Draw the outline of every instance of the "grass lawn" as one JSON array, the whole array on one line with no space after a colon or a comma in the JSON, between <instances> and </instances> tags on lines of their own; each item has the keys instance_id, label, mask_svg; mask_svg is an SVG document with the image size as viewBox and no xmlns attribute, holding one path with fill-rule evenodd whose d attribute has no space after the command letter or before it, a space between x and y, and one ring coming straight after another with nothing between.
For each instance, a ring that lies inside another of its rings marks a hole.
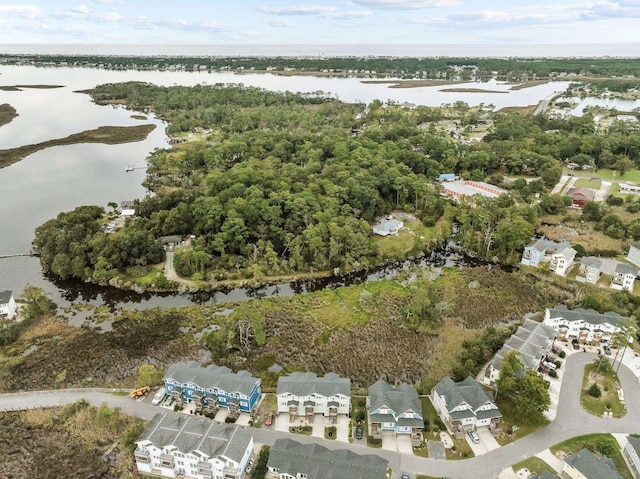
<instances>
[{"instance_id":1,"label":"grass lawn","mask_svg":"<svg viewBox=\"0 0 640 479\"><path fill-rule=\"evenodd\" d=\"M454 445L451 449L446 449L446 460L453 460L466 459L471 458L475 456L465 437L459 438L452 437Z\"/></svg>"},{"instance_id":2,"label":"grass lawn","mask_svg":"<svg viewBox=\"0 0 640 479\"><path fill-rule=\"evenodd\" d=\"M590 180L581 178L575 181L574 186L575 187L589 188L590 189L596 190L600 189L601 183L600 181Z\"/></svg>"},{"instance_id":3,"label":"grass lawn","mask_svg":"<svg viewBox=\"0 0 640 479\"><path fill-rule=\"evenodd\" d=\"M561 451L567 455L578 451L585 447L593 451L600 451L603 445L611 452L609 456L613 461L619 474L626 479L633 479L621 453L617 442L611 434L592 434L575 437L551 447L550 449L553 454Z\"/></svg>"},{"instance_id":4,"label":"grass lawn","mask_svg":"<svg viewBox=\"0 0 640 479\"><path fill-rule=\"evenodd\" d=\"M604 179L614 179L631 182L640 182L640 170L635 169L627 172L622 176L616 171L607 169L603 169L596 172L597 173L592 173L592 176L597 177Z\"/></svg>"},{"instance_id":5,"label":"grass lawn","mask_svg":"<svg viewBox=\"0 0 640 479\"><path fill-rule=\"evenodd\" d=\"M327 426L329 427L325 427L324 435L325 439L334 440L336 439L337 434L337 430L335 426Z\"/></svg>"},{"instance_id":6,"label":"grass lawn","mask_svg":"<svg viewBox=\"0 0 640 479\"><path fill-rule=\"evenodd\" d=\"M612 412L615 418L623 417L626 413L625 405L621 403L618 397L617 391L620 386L620 383L616 373L612 369L605 356L602 360L602 365L597 373L597 364L592 363L585 366L581 392L581 404L586 411L593 415L602 417L605 412ZM586 392L593 383L599 384L602 396L598 398L593 397Z\"/></svg>"},{"instance_id":7,"label":"grass lawn","mask_svg":"<svg viewBox=\"0 0 640 479\"><path fill-rule=\"evenodd\" d=\"M264 423L264 421L269 413L277 414L277 395L270 393L265 393L256 415L254 425L256 427L261 427Z\"/></svg>"},{"instance_id":8,"label":"grass lawn","mask_svg":"<svg viewBox=\"0 0 640 479\"><path fill-rule=\"evenodd\" d=\"M503 415L502 422L502 427L505 432L502 436L496 437L497 442L501 445L505 445L515 441L547 425L549 420L544 419L540 421L525 420L517 416L514 411L516 405L510 398L498 396L497 405L500 411ZM517 430L509 434L508 432L513 426L517 426Z\"/></svg>"},{"instance_id":9,"label":"grass lawn","mask_svg":"<svg viewBox=\"0 0 640 479\"><path fill-rule=\"evenodd\" d=\"M304 425L306 426L290 426L289 428L289 432L291 433L302 434L306 435L311 436L313 430L312 426Z\"/></svg>"},{"instance_id":10,"label":"grass lawn","mask_svg":"<svg viewBox=\"0 0 640 479\"><path fill-rule=\"evenodd\" d=\"M546 471L556 474L553 468L543 460L536 457L532 457L516 463L511 468L516 472L522 469L526 469L532 473L539 474Z\"/></svg>"}]
</instances>

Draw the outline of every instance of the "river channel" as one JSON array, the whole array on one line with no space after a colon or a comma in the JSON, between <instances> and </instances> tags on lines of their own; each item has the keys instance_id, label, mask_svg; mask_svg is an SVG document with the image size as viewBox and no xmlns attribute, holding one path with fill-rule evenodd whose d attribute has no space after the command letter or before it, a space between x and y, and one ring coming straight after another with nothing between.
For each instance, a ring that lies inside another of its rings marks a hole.
<instances>
[{"instance_id":1,"label":"river channel","mask_svg":"<svg viewBox=\"0 0 640 479\"><path fill-rule=\"evenodd\" d=\"M86 94L76 92L103 83L133 81L143 81L163 85L182 85L236 83L283 91L328 92L344 101L370 101L378 99L432 106L463 100L471 105L518 106L534 105L551 94L565 90L569 82L551 83L521 90L508 90L509 86L493 81L481 84L473 83L466 86L506 92L502 93L460 93L440 92L437 87L392 89L380 84L364 84L354 78L287 77L268 74L255 74L130 71L114 71L91 68L0 66L0 85L60 85L62 88L46 89L25 88L18 91L0 91L0 102L12 105L20 115L0 129L0 150L62 137L104 125L125 126L147 123L154 123L157 127L144 141L118 145L86 144L54 147L37 152L14 164L0 170L0 255L28 252L36 227L61 212L71 210L79 205L92 204L106 207L108 203L141 198L148 193L143 187L145 159L152 150L168 146L164 123L152 117L142 120L132 118L132 112L119 107L96 106ZM238 301L263 296L286 295L391 277L407 265L394 265L371 272L356 273L343 277L278 285L255 289L238 288L227 292L189 295L146 295L78 283L49 280L42 273L36 257L0 258L0 290L11 289L17 297L28 283L44 288L59 305L85 301L94 304L108 304L112 309L125 308L174 307L206 302ZM461 264L461 258L446 249L420 261L423 265ZM125 172L129 165L136 167L132 172Z\"/></svg>"}]
</instances>

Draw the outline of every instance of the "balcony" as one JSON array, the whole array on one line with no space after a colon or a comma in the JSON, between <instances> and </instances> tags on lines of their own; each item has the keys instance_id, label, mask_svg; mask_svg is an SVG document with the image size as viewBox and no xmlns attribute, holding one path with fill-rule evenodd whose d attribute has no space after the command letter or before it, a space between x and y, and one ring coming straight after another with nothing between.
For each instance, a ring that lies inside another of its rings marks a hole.
<instances>
[{"instance_id":1,"label":"balcony","mask_svg":"<svg viewBox=\"0 0 640 479\"><path fill-rule=\"evenodd\" d=\"M147 464L151 462L149 453L145 450L137 449L135 451L135 458L136 462L147 463Z\"/></svg>"},{"instance_id":2,"label":"balcony","mask_svg":"<svg viewBox=\"0 0 640 479\"><path fill-rule=\"evenodd\" d=\"M169 454L163 454L159 456L159 461L161 466L167 468L173 468L174 466L174 459L173 455Z\"/></svg>"}]
</instances>

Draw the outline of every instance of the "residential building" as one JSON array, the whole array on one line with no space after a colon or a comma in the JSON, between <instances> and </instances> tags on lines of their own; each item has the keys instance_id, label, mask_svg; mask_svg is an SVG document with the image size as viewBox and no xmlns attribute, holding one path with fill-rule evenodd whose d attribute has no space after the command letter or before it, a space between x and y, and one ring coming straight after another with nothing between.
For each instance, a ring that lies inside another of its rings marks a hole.
<instances>
[{"instance_id":1,"label":"residential building","mask_svg":"<svg viewBox=\"0 0 640 479\"><path fill-rule=\"evenodd\" d=\"M639 267L640 267L640 241L637 241L630 245L629 251L627 256L627 260L633 264Z\"/></svg>"},{"instance_id":2,"label":"residential building","mask_svg":"<svg viewBox=\"0 0 640 479\"><path fill-rule=\"evenodd\" d=\"M567 247L563 249L552 254L549 263L549 267L552 272L560 276L565 276L567 272L571 269L575 257L577 253L576 250L571 247Z\"/></svg>"},{"instance_id":3,"label":"residential building","mask_svg":"<svg viewBox=\"0 0 640 479\"><path fill-rule=\"evenodd\" d=\"M624 183L619 183L619 192L621 193L640 194L640 186Z\"/></svg>"},{"instance_id":4,"label":"residential building","mask_svg":"<svg viewBox=\"0 0 640 479\"><path fill-rule=\"evenodd\" d=\"M403 226L403 222L395 219L389 216L384 218L379 221L379 224L373 225L373 233L382 236L396 235L400 230Z\"/></svg>"},{"instance_id":5,"label":"residential building","mask_svg":"<svg viewBox=\"0 0 640 479\"><path fill-rule=\"evenodd\" d=\"M611 289L624 290L629 292L633 292L635 280L638 274L638 270L636 267L623 263L618 263L615 268L615 273L610 285Z\"/></svg>"},{"instance_id":6,"label":"residential building","mask_svg":"<svg viewBox=\"0 0 640 479\"><path fill-rule=\"evenodd\" d=\"M623 453L626 459L633 477L636 479L640 478L640 437L632 436L628 436L628 441L623 449Z\"/></svg>"},{"instance_id":7,"label":"residential building","mask_svg":"<svg viewBox=\"0 0 640 479\"><path fill-rule=\"evenodd\" d=\"M490 386L494 386L499 376L504 357L509 351L516 351L521 362L525 369L544 372L556 367L554 363L561 349L560 345L555 343L557 332L552 328L531 319L525 319L523 323L496 354L485 370L485 374L483 378L483 383Z\"/></svg>"},{"instance_id":8,"label":"residential building","mask_svg":"<svg viewBox=\"0 0 640 479\"><path fill-rule=\"evenodd\" d=\"M17 313L17 307L12 291L8 290L0 291L0 319L6 318L7 319L12 319L16 317Z\"/></svg>"},{"instance_id":9,"label":"residential building","mask_svg":"<svg viewBox=\"0 0 640 479\"><path fill-rule=\"evenodd\" d=\"M603 263L601 259L591 256L587 257L583 257L580 261L578 268L578 272L576 276L576 281L584 282L592 284L596 284L599 279L601 274L601 270Z\"/></svg>"},{"instance_id":10,"label":"residential building","mask_svg":"<svg viewBox=\"0 0 640 479\"><path fill-rule=\"evenodd\" d=\"M413 445L420 445L422 441L422 433L424 425L421 404L416 389L404 382L396 388L381 379L368 388L367 407L369 414L369 422L370 434L375 438L381 438L384 430L393 431L397 434L410 434Z\"/></svg>"},{"instance_id":11,"label":"residential building","mask_svg":"<svg viewBox=\"0 0 640 479\"><path fill-rule=\"evenodd\" d=\"M493 431L497 429L497 424L502 415L494 402L493 394L484 390L470 375L464 380L457 383L448 377L441 380L431 391L430 399L436 411L450 432L459 436L464 435L466 430L487 426Z\"/></svg>"},{"instance_id":12,"label":"residential building","mask_svg":"<svg viewBox=\"0 0 640 479\"><path fill-rule=\"evenodd\" d=\"M121 216L125 217L130 216L134 216L135 214L135 205L134 201L122 201L120 206L121 212Z\"/></svg>"},{"instance_id":13,"label":"residential building","mask_svg":"<svg viewBox=\"0 0 640 479\"><path fill-rule=\"evenodd\" d=\"M553 308L546 308L543 324L552 328L557 332L558 339L565 340L577 339L581 344L588 344L597 345L610 342L614 334L620 332L623 321L628 318L623 317L618 314L613 312L601 313L591 309L577 308L573 310L569 310L566 306L560 305Z\"/></svg>"},{"instance_id":14,"label":"residential building","mask_svg":"<svg viewBox=\"0 0 640 479\"><path fill-rule=\"evenodd\" d=\"M444 173L439 175L436 179L438 182L449 181L455 181L457 178L455 174L453 173Z\"/></svg>"},{"instance_id":15,"label":"residential building","mask_svg":"<svg viewBox=\"0 0 640 479\"><path fill-rule=\"evenodd\" d=\"M346 449L331 450L315 443L302 444L291 439L278 439L271 448L267 465L267 479L324 479L328 478L339 479L383 479L387 478L388 461L374 454L358 454Z\"/></svg>"},{"instance_id":16,"label":"residential building","mask_svg":"<svg viewBox=\"0 0 640 479\"><path fill-rule=\"evenodd\" d=\"M521 261L521 264L537 267L540 263L545 257L545 253L548 247L548 242L543 238L538 239L534 239L525 247Z\"/></svg>"},{"instance_id":17,"label":"residential building","mask_svg":"<svg viewBox=\"0 0 640 479\"><path fill-rule=\"evenodd\" d=\"M581 207L588 202L593 201L595 197L595 191L587 188L579 187L577 188L570 188L567 192L566 196L570 197L572 201L574 207Z\"/></svg>"},{"instance_id":18,"label":"residential building","mask_svg":"<svg viewBox=\"0 0 640 479\"><path fill-rule=\"evenodd\" d=\"M610 458L605 458L601 459L588 449L584 448L577 452L570 454L564 458L562 476L568 479L622 479L622 477L617 471L613 462Z\"/></svg>"},{"instance_id":19,"label":"residential building","mask_svg":"<svg viewBox=\"0 0 640 479\"><path fill-rule=\"evenodd\" d=\"M135 457L137 469L141 473L172 478L178 477L204 479L240 479L244 477L244 471L253 451L253 433L251 428L216 422L204 417L197 417L169 412L164 412L155 415L136 442Z\"/></svg>"},{"instance_id":20,"label":"residential building","mask_svg":"<svg viewBox=\"0 0 640 479\"><path fill-rule=\"evenodd\" d=\"M179 405L189 402L194 401L196 405L196 410L214 413L221 407L227 407L229 416L236 417L242 412L251 412L257 404L261 394L260 379L252 377L248 371L241 371L234 373L227 367L212 365L201 367L195 360L188 363L176 363L169 367L164 378L164 382L167 393L174 398Z\"/></svg>"},{"instance_id":21,"label":"residential building","mask_svg":"<svg viewBox=\"0 0 640 479\"><path fill-rule=\"evenodd\" d=\"M334 418L341 414L348 415L351 409L350 392L350 379L341 377L334 373L328 373L322 378L311 372L295 372L288 376L281 376L278 380L276 393L278 398L278 413L288 413L292 421L301 416L306 417L312 417L316 414L321 414L326 417Z\"/></svg>"}]
</instances>

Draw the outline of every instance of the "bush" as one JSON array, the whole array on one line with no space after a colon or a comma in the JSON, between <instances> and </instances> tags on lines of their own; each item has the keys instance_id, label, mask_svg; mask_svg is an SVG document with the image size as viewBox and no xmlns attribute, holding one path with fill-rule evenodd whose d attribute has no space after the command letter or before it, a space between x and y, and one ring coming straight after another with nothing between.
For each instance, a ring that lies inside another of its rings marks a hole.
<instances>
[{"instance_id":1,"label":"bush","mask_svg":"<svg viewBox=\"0 0 640 479\"><path fill-rule=\"evenodd\" d=\"M593 383L589 388L587 392L591 396L595 398L600 398L602 393L601 389L597 383Z\"/></svg>"},{"instance_id":2,"label":"bush","mask_svg":"<svg viewBox=\"0 0 640 479\"><path fill-rule=\"evenodd\" d=\"M564 350L562 350L561 352L560 350L559 357L561 358L565 358L566 356L566 354Z\"/></svg>"},{"instance_id":3,"label":"bush","mask_svg":"<svg viewBox=\"0 0 640 479\"><path fill-rule=\"evenodd\" d=\"M558 360L554 363L556 367L556 368L560 368L562 364L562 362Z\"/></svg>"},{"instance_id":4,"label":"bush","mask_svg":"<svg viewBox=\"0 0 640 479\"><path fill-rule=\"evenodd\" d=\"M225 419L225 423L234 423L236 422L236 418L235 417L231 417L227 416Z\"/></svg>"},{"instance_id":5,"label":"bush","mask_svg":"<svg viewBox=\"0 0 640 479\"><path fill-rule=\"evenodd\" d=\"M555 369L551 369L553 370L550 370L548 374L549 374L550 377L554 378L558 377L558 374L556 370Z\"/></svg>"}]
</instances>

